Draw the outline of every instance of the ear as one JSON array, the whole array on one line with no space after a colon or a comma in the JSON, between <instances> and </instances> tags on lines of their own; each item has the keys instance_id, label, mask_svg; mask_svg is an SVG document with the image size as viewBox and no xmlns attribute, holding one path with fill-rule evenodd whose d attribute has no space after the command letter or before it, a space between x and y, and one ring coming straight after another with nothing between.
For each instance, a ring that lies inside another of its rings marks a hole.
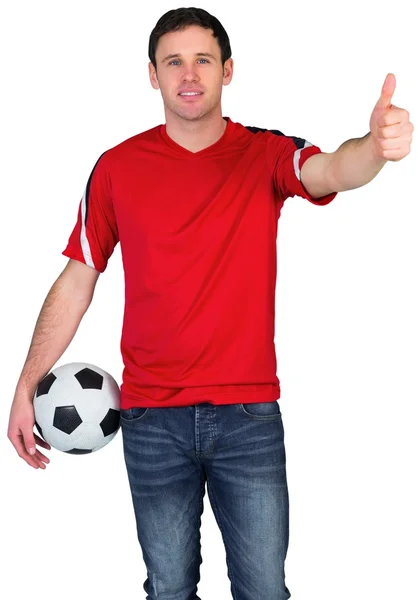
<instances>
[{"instance_id":1,"label":"ear","mask_svg":"<svg viewBox=\"0 0 418 600\"><path fill-rule=\"evenodd\" d=\"M223 81L223 85L227 85L231 82L233 74L234 63L232 58L230 58L226 61L225 62L224 66Z\"/></svg>"},{"instance_id":2,"label":"ear","mask_svg":"<svg viewBox=\"0 0 418 600\"><path fill-rule=\"evenodd\" d=\"M150 61L148 65L149 72L149 76L151 84L154 89L159 89L159 84L157 75L156 70L154 66Z\"/></svg>"}]
</instances>

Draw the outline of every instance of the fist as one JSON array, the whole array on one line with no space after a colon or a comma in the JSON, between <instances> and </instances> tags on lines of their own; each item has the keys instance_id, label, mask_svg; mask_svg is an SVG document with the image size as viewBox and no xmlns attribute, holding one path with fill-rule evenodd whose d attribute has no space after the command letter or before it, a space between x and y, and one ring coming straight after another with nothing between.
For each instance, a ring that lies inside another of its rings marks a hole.
<instances>
[{"instance_id":1,"label":"fist","mask_svg":"<svg viewBox=\"0 0 418 600\"><path fill-rule=\"evenodd\" d=\"M371 140L377 157L390 161L399 161L410 153L410 149L412 140L412 134L414 127L410 120L410 116L408 111L391 104L392 97L396 86L396 80L393 74L389 73L386 78L382 88L381 95L375 106L371 116L370 123Z\"/></svg>"}]
</instances>

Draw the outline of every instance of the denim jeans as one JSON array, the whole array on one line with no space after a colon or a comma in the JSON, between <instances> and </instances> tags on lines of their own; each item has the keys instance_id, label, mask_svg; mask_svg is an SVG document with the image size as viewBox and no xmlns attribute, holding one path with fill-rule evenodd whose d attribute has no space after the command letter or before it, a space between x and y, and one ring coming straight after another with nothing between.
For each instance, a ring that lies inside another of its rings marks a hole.
<instances>
[{"instance_id":1,"label":"denim jeans","mask_svg":"<svg viewBox=\"0 0 418 600\"><path fill-rule=\"evenodd\" d=\"M210 503L225 546L227 570L233 600L287 600L291 595L285 584L284 566L289 540L289 500L286 475L286 460L282 417L278 401L221 405L203 403L182 407L144 408L135 407L121 410L121 426L124 456L135 514L138 538L148 575L143 585L147 600L201 600L197 594L201 562L200 528L206 481Z\"/></svg>"}]
</instances>

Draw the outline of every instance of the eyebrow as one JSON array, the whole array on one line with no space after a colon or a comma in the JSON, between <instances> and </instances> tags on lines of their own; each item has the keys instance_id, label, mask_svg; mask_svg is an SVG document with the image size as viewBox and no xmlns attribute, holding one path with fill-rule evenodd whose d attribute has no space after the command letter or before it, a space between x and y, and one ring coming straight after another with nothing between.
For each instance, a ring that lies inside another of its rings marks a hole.
<instances>
[{"instance_id":1,"label":"eyebrow","mask_svg":"<svg viewBox=\"0 0 418 600\"><path fill-rule=\"evenodd\" d=\"M209 57L216 61L216 57L212 54L207 52L200 52L195 54L197 55L195 56L204 57ZM166 56L161 62L163 63L168 60L174 58L178 58L181 56L178 52L177 54L171 54Z\"/></svg>"}]
</instances>

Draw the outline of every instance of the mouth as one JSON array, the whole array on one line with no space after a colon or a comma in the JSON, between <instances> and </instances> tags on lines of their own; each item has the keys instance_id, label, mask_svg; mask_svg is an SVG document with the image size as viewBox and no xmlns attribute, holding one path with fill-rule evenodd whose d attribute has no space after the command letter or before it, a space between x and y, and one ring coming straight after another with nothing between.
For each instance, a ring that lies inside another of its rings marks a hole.
<instances>
[{"instance_id":1,"label":"mouth","mask_svg":"<svg viewBox=\"0 0 418 600\"><path fill-rule=\"evenodd\" d=\"M203 92L183 92L178 94L179 96L183 101L190 102L194 101L199 98L203 95Z\"/></svg>"}]
</instances>

